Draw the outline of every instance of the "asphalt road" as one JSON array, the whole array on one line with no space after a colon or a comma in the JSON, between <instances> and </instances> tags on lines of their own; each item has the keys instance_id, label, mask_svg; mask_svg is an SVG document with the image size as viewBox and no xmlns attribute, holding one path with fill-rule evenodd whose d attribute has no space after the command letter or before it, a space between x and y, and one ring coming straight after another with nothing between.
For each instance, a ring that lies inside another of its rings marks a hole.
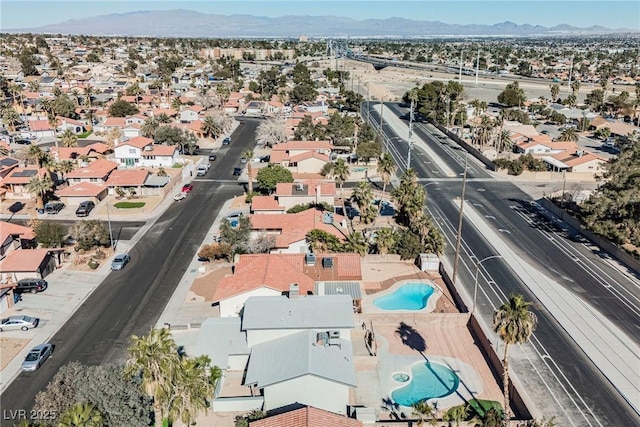
<instances>
[{"instance_id":1,"label":"asphalt road","mask_svg":"<svg viewBox=\"0 0 640 427\"><path fill-rule=\"evenodd\" d=\"M132 262L121 271L112 272L50 341L55 347L54 356L37 371L30 373L21 373L0 397L3 413L13 410L32 408L36 392L43 390L61 366L73 361L91 365L125 361L131 335L143 335L153 328L225 201L243 192L242 186L235 182L232 173L233 166L237 164L243 151L254 146L254 133L259 121L248 120L232 134L232 144L218 152L218 158L208 173L206 181L194 181L194 189L184 201L172 205L157 221L130 251ZM13 424L12 420L1 419L0 425L9 426Z\"/></svg>"},{"instance_id":2,"label":"asphalt road","mask_svg":"<svg viewBox=\"0 0 640 427\"><path fill-rule=\"evenodd\" d=\"M640 291L635 283L605 262L605 255L580 242L574 230L563 228L553 221L549 221L530 205L531 198L510 182L487 179L488 173L475 163L470 163L464 204L475 209L500 230L504 230L503 237L515 251L529 262L597 309L636 342L640 344ZM542 373L551 391L566 394L573 406L563 410L578 425L610 425L621 426L640 425L640 418L548 312L537 302L534 310L540 321L530 346L543 355L547 355L536 369ZM427 208L448 239L444 257L454 260L459 208L451 202L461 194L465 150L454 149L454 143L429 135L429 126L420 123L415 130L457 176L449 177L423 154L413 153L412 165L424 184L428 194ZM482 263L479 280L477 312L491 323L492 311L504 302L512 292L520 293L535 302L535 298L514 272L503 260L498 258ZM458 281L472 296L476 261L497 253L473 225L463 221L463 240ZM383 129L393 142L397 156L406 160L407 142L398 139L391 126L384 125ZM399 116L403 114L402 109L386 103ZM372 110L373 121L379 124L379 115Z\"/></svg>"}]
</instances>

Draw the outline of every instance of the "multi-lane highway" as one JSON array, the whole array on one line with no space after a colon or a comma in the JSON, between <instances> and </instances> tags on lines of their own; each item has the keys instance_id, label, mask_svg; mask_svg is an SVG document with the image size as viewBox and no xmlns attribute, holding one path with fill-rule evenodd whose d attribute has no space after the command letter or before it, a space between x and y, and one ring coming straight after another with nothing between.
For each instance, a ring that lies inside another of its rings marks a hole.
<instances>
[{"instance_id":1,"label":"multi-lane highway","mask_svg":"<svg viewBox=\"0 0 640 427\"><path fill-rule=\"evenodd\" d=\"M255 129L260 121L247 119L232 135L233 144L218 151L218 159L214 162L206 180L194 182L194 189L186 200L172 205L155 223L130 251L132 261L125 269L111 273L51 340L55 347L55 356L35 372L21 373L0 397L3 413L9 414L11 410L28 410L32 407L36 393L43 390L61 366L72 361L95 365L111 362L123 362L126 358L131 335L144 335L154 326L178 284L225 201L243 192L243 188L234 181L233 168L239 161L244 150L253 148ZM1 425L13 425L13 421L2 418Z\"/></svg>"},{"instance_id":2,"label":"multi-lane highway","mask_svg":"<svg viewBox=\"0 0 640 427\"><path fill-rule=\"evenodd\" d=\"M540 214L539 206L531 203L531 198L510 182L491 178L479 163L470 160L465 196L465 206L479 215L511 250L540 272L549 277L610 320L615 328L628 336L636 346L640 343L640 289L637 279L627 276L606 261L606 256L589 245L578 241L574 232ZM504 258L494 258L482 263L479 272L477 313L490 325L492 312L514 292L521 293L534 302L539 324L530 344L521 347L519 356L514 355L511 364L526 392L543 414L556 416L558 425L619 426L640 425L640 417L578 346L573 338L564 330L556 319L537 299ZM444 233L448 244L444 257L452 263L455 253L459 204L453 202L461 196L465 151L450 140L440 137L438 130L421 122L414 127L414 134L426 142L425 150L415 143L411 163L428 192L427 209ZM494 241L488 241L477 227L465 220L463 227L458 283L464 286L469 295L473 294L474 277L477 261L497 254ZM399 165L406 164L408 144L400 135L407 130L397 129L398 117L406 116L406 110L389 102L385 107L383 123L388 123L395 115L394 124L383 124L383 130L392 147L391 151ZM379 124L379 106L371 104L371 122Z\"/></svg>"}]
</instances>

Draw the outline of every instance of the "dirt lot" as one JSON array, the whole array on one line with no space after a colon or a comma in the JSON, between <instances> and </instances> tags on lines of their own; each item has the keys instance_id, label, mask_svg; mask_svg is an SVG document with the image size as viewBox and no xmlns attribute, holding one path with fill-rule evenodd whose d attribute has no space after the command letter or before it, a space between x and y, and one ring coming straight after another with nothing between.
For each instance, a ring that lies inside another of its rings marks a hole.
<instances>
[{"instance_id":1,"label":"dirt lot","mask_svg":"<svg viewBox=\"0 0 640 427\"><path fill-rule=\"evenodd\" d=\"M8 338L2 337L0 340L0 371L4 369L23 348L27 345L29 341L28 339L12 338Z\"/></svg>"}]
</instances>

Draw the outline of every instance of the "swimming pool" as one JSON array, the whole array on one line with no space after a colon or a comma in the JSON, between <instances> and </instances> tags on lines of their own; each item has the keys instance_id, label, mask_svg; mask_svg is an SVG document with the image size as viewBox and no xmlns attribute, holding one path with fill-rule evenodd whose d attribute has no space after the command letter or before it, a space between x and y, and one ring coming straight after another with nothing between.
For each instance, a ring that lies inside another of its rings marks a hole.
<instances>
[{"instance_id":1,"label":"swimming pool","mask_svg":"<svg viewBox=\"0 0 640 427\"><path fill-rule=\"evenodd\" d=\"M418 282L403 284L393 293L379 297L373 301L374 305L379 308L385 310L420 310L426 308L429 297L435 292L433 286Z\"/></svg>"},{"instance_id":2,"label":"swimming pool","mask_svg":"<svg viewBox=\"0 0 640 427\"><path fill-rule=\"evenodd\" d=\"M445 397L451 394L458 388L459 382L459 378L455 372L443 365L436 363L425 362L416 364L411 367L411 380L407 385L397 389L391 393L391 398L400 405L410 407L414 404L422 400Z\"/></svg>"}]
</instances>

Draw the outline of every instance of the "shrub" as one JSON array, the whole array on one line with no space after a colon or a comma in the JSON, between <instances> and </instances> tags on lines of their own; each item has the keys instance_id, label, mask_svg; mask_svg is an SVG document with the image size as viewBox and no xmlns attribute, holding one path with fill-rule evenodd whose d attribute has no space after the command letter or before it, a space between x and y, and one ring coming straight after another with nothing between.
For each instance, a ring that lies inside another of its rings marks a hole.
<instances>
[{"instance_id":1,"label":"shrub","mask_svg":"<svg viewBox=\"0 0 640 427\"><path fill-rule=\"evenodd\" d=\"M511 160L504 158L500 158L493 161L496 170L505 169L509 169L510 166L512 162Z\"/></svg>"},{"instance_id":2,"label":"shrub","mask_svg":"<svg viewBox=\"0 0 640 427\"><path fill-rule=\"evenodd\" d=\"M198 253L198 256L203 258L210 259L216 259L214 260L223 259L230 260L231 250L231 245L224 243L217 243L205 245L202 247Z\"/></svg>"},{"instance_id":3,"label":"shrub","mask_svg":"<svg viewBox=\"0 0 640 427\"><path fill-rule=\"evenodd\" d=\"M524 168L523 164L519 161L513 161L509 166L509 174L517 176L521 175L524 169Z\"/></svg>"},{"instance_id":4,"label":"shrub","mask_svg":"<svg viewBox=\"0 0 640 427\"><path fill-rule=\"evenodd\" d=\"M119 202L114 205L114 206L119 209L131 209L144 207L146 203L144 202Z\"/></svg>"},{"instance_id":5,"label":"shrub","mask_svg":"<svg viewBox=\"0 0 640 427\"><path fill-rule=\"evenodd\" d=\"M92 269L94 269L98 268L99 264L96 260L92 259L88 262L88 266Z\"/></svg>"}]
</instances>

